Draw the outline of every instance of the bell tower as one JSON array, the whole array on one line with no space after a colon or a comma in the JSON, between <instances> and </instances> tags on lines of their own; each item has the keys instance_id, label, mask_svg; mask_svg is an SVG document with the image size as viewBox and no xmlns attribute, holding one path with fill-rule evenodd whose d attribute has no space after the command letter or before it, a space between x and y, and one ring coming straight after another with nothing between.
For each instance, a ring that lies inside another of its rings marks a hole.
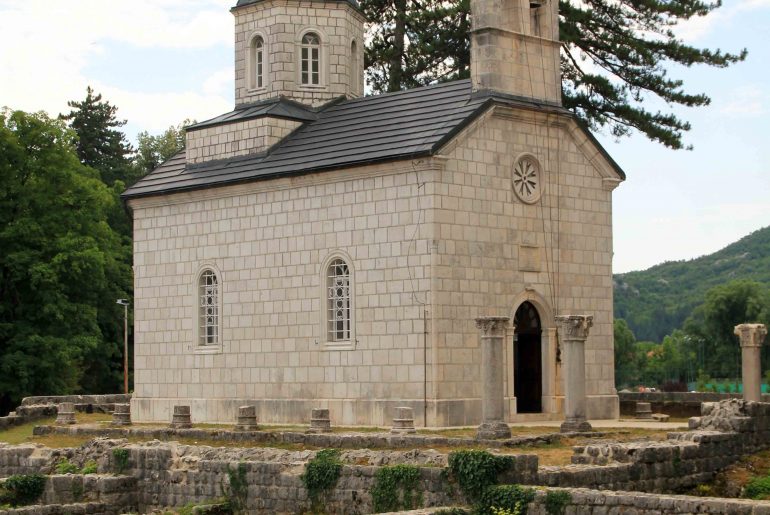
<instances>
[{"instance_id":1,"label":"bell tower","mask_svg":"<svg viewBox=\"0 0 770 515\"><path fill-rule=\"evenodd\" d=\"M561 105L560 53L558 7L558 0L471 0L472 25L471 36L471 74L474 91L493 91Z\"/></svg>"},{"instance_id":2,"label":"bell tower","mask_svg":"<svg viewBox=\"0 0 770 515\"><path fill-rule=\"evenodd\" d=\"M231 11L235 19L235 91L236 107L280 96L311 106L317 106L342 96L350 98L362 96L364 88L363 72L364 16L355 0L239 0Z\"/></svg>"}]
</instances>

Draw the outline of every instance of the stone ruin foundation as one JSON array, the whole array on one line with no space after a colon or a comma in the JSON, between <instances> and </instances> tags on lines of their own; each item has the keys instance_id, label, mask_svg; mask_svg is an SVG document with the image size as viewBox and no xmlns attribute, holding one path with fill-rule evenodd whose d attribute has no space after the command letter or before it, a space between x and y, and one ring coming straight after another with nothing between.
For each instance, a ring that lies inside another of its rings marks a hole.
<instances>
[{"instance_id":1,"label":"stone ruin foundation","mask_svg":"<svg viewBox=\"0 0 770 515\"><path fill-rule=\"evenodd\" d=\"M156 429L136 427L97 429L66 425L37 427L36 434L88 434L92 431L114 436L110 438L97 438L76 449L51 449L36 445L0 445L0 479L15 474L41 473L47 475L43 506L12 510L8 513L146 513L166 507L178 507L223 496L231 470L241 467L247 484L246 505L248 513L292 514L307 511L309 499L301 479L307 463L318 451L269 448L212 447L157 441L131 444L115 435L151 437L164 430L166 437L214 434L257 441L267 432L245 432ZM514 455L507 470L500 472L499 482L540 487L527 513L545 515L545 497L548 490L569 492L568 513L607 515L618 513L652 514L669 513L770 513L770 503L729 499L715 499L670 495L714 479L714 475L744 455L770 447L770 404L732 400L703 405L702 416L690 420L690 431L670 433L665 441L614 442L600 441L574 448L571 466L539 466L537 456L525 453ZM301 443L339 449L342 471L336 487L326 495L324 506L328 513L365 514L373 512L371 492L378 470L387 465L412 464L419 470L418 491L422 493L423 513L430 513L430 507L466 504L457 486L450 483L446 471L448 452L424 448L429 445L442 449L471 444L467 440L418 435L378 434L285 433L270 433L272 441ZM98 475L55 475L55 466L64 456L78 467L93 459L98 465ZM493 449L505 447L511 441L501 440L478 443ZM554 441L562 436L554 433L539 441ZM120 470L119 453L126 455L125 468ZM516 446L527 442L519 439Z\"/></svg>"}]
</instances>

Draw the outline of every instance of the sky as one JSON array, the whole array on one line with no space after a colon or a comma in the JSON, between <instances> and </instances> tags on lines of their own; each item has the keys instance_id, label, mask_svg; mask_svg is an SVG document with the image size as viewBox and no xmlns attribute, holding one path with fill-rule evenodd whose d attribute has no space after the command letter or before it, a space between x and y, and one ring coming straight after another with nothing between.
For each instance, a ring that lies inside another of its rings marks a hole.
<instances>
[{"instance_id":1,"label":"sky","mask_svg":"<svg viewBox=\"0 0 770 515\"><path fill-rule=\"evenodd\" d=\"M639 134L617 140L601 132L596 135L629 177L614 193L614 271L618 273L644 269L665 261L691 259L713 252L770 223L770 0L724 0L724 6L704 18L693 20L675 29L687 44L736 52L748 48L748 60L726 69L668 67L669 75L684 80L687 91L707 93L712 99L710 107L672 109L676 114L692 123L693 128L685 136L685 142L694 146L692 151L671 151ZM119 109L118 115L129 122L123 129L132 142L141 130L156 134L187 119L204 120L233 109L233 21L229 9L236 0L0 0L0 105L27 111L46 111L53 116L68 111L67 100L83 100L88 84ZM647 109L671 109L648 98Z\"/></svg>"}]
</instances>

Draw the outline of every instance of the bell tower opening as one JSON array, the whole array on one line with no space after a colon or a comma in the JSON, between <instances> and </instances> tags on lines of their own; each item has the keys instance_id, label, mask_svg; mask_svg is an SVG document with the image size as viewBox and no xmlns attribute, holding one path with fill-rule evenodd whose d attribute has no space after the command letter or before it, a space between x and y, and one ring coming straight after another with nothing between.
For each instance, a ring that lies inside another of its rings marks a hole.
<instances>
[{"instance_id":1,"label":"bell tower opening","mask_svg":"<svg viewBox=\"0 0 770 515\"><path fill-rule=\"evenodd\" d=\"M514 385L514 394L517 399L517 413L542 413L542 363L541 346L542 328L539 314L534 305L529 302L525 302L520 305L515 314L514 320L515 328L513 346Z\"/></svg>"}]
</instances>

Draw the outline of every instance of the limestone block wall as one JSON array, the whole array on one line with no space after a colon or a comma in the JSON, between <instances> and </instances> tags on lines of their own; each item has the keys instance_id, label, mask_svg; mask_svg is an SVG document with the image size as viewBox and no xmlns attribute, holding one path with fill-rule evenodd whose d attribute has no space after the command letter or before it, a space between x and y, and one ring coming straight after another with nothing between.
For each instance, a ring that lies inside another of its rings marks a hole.
<instances>
[{"instance_id":1,"label":"limestone block wall","mask_svg":"<svg viewBox=\"0 0 770 515\"><path fill-rule=\"evenodd\" d=\"M271 117L263 117L256 119L220 125L193 130L188 130L186 134L186 155L188 164L196 164L218 159L223 159L264 152L287 136L301 125L301 122Z\"/></svg>"},{"instance_id":2,"label":"limestone block wall","mask_svg":"<svg viewBox=\"0 0 770 515\"><path fill-rule=\"evenodd\" d=\"M134 421L169 421L174 404L191 404L193 421L230 423L240 404L257 404L260 422L307 422L311 408L330 407L334 424L390 424L396 405L413 406L419 424L423 408L424 301L429 285L430 256L425 232L433 198L424 194L418 182L433 180L437 164L428 161L416 166L406 162L254 183L155 199L131 200L134 219L135 322L135 393L131 403ZM339 349L326 343L326 262L336 255L345 258L352 268L354 340L348 348ZM220 278L222 346L216 353L198 347L194 336L198 305L197 277L203 266L217 270Z\"/></svg>"},{"instance_id":3,"label":"limestone block wall","mask_svg":"<svg viewBox=\"0 0 770 515\"><path fill-rule=\"evenodd\" d=\"M553 339L553 348L543 347L543 375L555 372L555 377L544 377L544 410L559 413L561 389L553 316L564 314L593 314L594 324L586 344L586 369L589 418L617 418L618 403L614 385L612 259L612 213L611 186L617 183L606 169L587 152L588 144L571 121L543 113L497 108L465 130L442 154L448 157L445 171L435 185L435 277L432 285L435 345L435 381L440 387L435 394L441 399L474 399L480 396L478 331L472 320L481 315L504 315L512 318L523 300L531 301L539 311L544 339ZM540 162L543 172L542 198L532 205L518 200L511 185L514 163L521 154L530 153ZM506 397L511 400L508 415L514 415L512 335L506 340ZM451 423L473 424L480 414L478 403L466 403L462 408L469 418ZM455 403L448 402L448 412L460 411Z\"/></svg>"},{"instance_id":4,"label":"limestone block wall","mask_svg":"<svg viewBox=\"0 0 770 515\"><path fill-rule=\"evenodd\" d=\"M310 105L320 105L340 96L355 97L363 95L364 81L363 69L364 17L346 2L334 2L287 0L268 0L234 10L235 22L235 95L237 105L282 95ZM299 73L300 43L303 33L309 30L316 32L321 38L321 86L301 86ZM250 43L255 35L260 35L265 41L265 50L267 75L264 87L259 89L250 89L247 75L251 69L247 63ZM356 56L351 54L354 40L357 48Z\"/></svg>"}]
</instances>

